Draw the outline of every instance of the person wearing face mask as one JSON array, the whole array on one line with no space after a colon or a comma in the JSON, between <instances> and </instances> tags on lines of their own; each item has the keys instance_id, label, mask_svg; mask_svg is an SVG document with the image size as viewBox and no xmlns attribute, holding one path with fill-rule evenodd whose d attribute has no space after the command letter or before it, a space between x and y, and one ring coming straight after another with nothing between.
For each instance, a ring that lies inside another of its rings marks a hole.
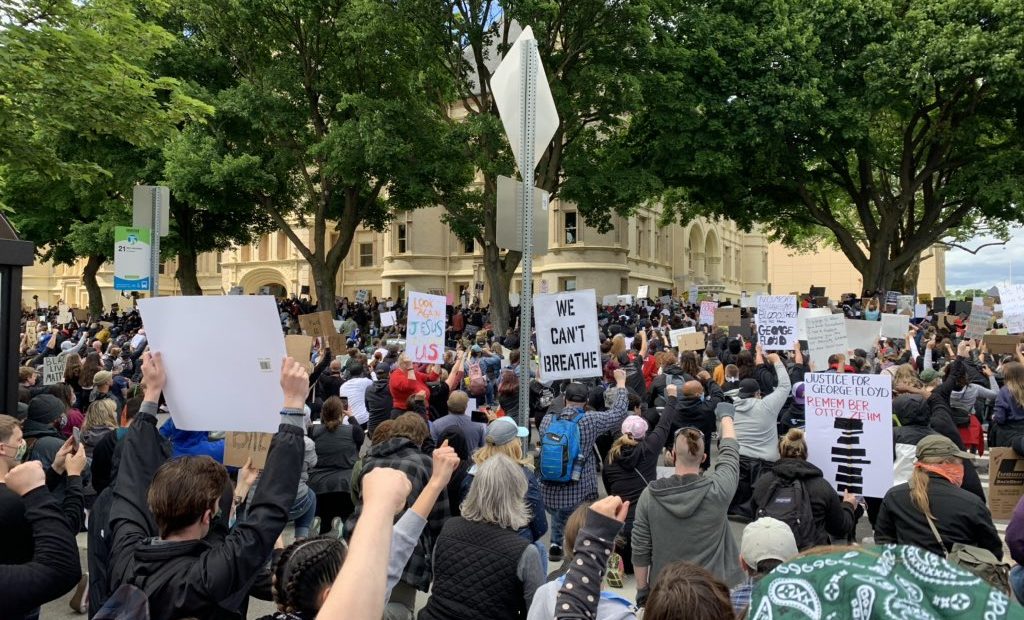
<instances>
[{"instance_id":1,"label":"person wearing face mask","mask_svg":"<svg viewBox=\"0 0 1024 620\"><path fill-rule=\"evenodd\" d=\"M66 440L59 431L67 422L66 410L64 404L57 398L49 394L41 394L32 398L29 404L27 418L24 423L23 430L25 439L28 446L27 460L37 460L41 462L45 471L53 462L57 453Z\"/></svg>"},{"instance_id":2,"label":"person wearing face mask","mask_svg":"<svg viewBox=\"0 0 1024 620\"><path fill-rule=\"evenodd\" d=\"M961 488L964 477L964 460L973 459L972 455L962 451L949 439L940 435L929 435L919 441L916 447L916 462L909 481L891 488L885 495L875 525L875 542L881 544L893 543L914 545L943 556L957 543L988 549L998 560L1003 557L1002 543L985 502L976 495Z\"/></svg>"},{"instance_id":3,"label":"person wearing face mask","mask_svg":"<svg viewBox=\"0 0 1024 620\"><path fill-rule=\"evenodd\" d=\"M83 497L81 474L86 465L85 450L81 448L75 449L74 439L67 439L57 452L51 465L39 472L49 490L63 485L63 499L55 501L49 492L36 491L39 485L29 487L0 483L0 531L4 532L5 544L0 546L0 568L9 565L24 565L29 576L26 588L20 587L4 573L0 573L0 591L4 599L4 618L37 618L38 613L33 607L64 594L78 581L80 574L78 556L73 534L78 532L82 522ZM10 416L0 415L0 480L5 480L11 472L25 460L28 448L18 421ZM61 546L55 538L62 532L64 527L69 531L74 551L74 580L66 584L60 575L71 577L70 566L65 574L63 562L57 555ZM46 532L43 543L35 535L43 525ZM41 467L33 462L32 467Z\"/></svg>"}]
</instances>

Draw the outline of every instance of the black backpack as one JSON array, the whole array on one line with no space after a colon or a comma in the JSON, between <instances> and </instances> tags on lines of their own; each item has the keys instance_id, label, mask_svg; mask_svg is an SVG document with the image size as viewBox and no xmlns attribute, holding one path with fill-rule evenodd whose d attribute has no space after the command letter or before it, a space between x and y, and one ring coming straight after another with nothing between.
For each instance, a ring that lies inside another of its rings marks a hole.
<instances>
[{"instance_id":1,"label":"black backpack","mask_svg":"<svg viewBox=\"0 0 1024 620\"><path fill-rule=\"evenodd\" d=\"M758 501L758 507L756 518L771 517L787 524L793 532L798 549L802 551L816 545L817 533L809 495L801 481L795 479L789 480L774 476L771 485L765 493L765 501Z\"/></svg>"}]
</instances>

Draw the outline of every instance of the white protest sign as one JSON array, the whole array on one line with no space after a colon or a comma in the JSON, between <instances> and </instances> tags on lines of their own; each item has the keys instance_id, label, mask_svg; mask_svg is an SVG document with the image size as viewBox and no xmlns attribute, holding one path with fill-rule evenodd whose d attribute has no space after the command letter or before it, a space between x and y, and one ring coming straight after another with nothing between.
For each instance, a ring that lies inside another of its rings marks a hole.
<instances>
[{"instance_id":1,"label":"white protest sign","mask_svg":"<svg viewBox=\"0 0 1024 620\"><path fill-rule=\"evenodd\" d=\"M446 315L446 297L416 292L410 292L408 299L407 346L406 351L412 362L439 363L443 359Z\"/></svg>"},{"instance_id":2,"label":"white protest sign","mask_svg":"<svg viewBox=\"0 0 1024 620\"><path fill-rule=\"evenodd\" d=\"M618 303L618 295L612 294L603 296L602 301L602 306L616 306Z\"/></svg>"},{"instance_id":3,"label":"white protest sign","mask_svg":"<svg viewBox=\"0 0 1024 620\"><path fill-rule=\"evenodd\" d=\"M187 296L139 299L138 305L151 349L161 353L167 378L164 395L177 429L198 431L211 430L254 432L274 432L278 429L283 396L280 385L281 362L286 351L276 304L272 296ZM218 342L217 367L214 373L198 352L207 350L211 342Z\"/></svg>"},{"instance_id":4,"label":"white protest sign","mask_svg":"<svg viewBox=\"0 0 1024 620\"><path fill-rule=\"evenodd\" d=\"M897 313L908 312L913 312L915 301L914 295L899 295L897 298L896 307Z\"/></svg>"},{"instance_id":5,"label":"white protest sign","mask_svg":"<svg viewBox=\"0 0 1024 620\"><path fill-rule=\"evenodd\" d=\"M797 305L795 296L783 295L779 296L757 296L757 314L756 319L758 342L765 351L778 350L792 350L797 338Z\"/></svg>"},{"instance_id":6,"label":"white protest sign","mask_svg":"<svg viewBox=\"0 0 1024 620\"><path fill-rule=\"evenodd\" d=\"M813 368L820 371L828 368L828 358L834 354L847 354L848 346L845 319L842 314L829 314L829 315L809 318L806 323L808 347Z\"/></svg>"},{"instance_id":7,"label":"white protest sign","mask_svg":"<svg viewBox=\"0 0 1024 620\"><path fill-rule=\"evenodd\" d=\"M596 295L593 289L534 296L534 315L536 322L536 337L542 377L546 380L552 380L596 377L602 375L599 335L596 308Z\"/></svg>"},{"instance_id":8,"label":"white protest sign","mask_svg":"<svg viewBox=\"0 0 1024 620\"><path fill-rule=\"evenodd\" d=\"M715 313L718 306L717 302L711 301L702 301L700 304L699 324L714 325Z\"/></svg>"},{"instance_id":9,"label":"white protest sign","mask_svg":"<svg viewBox=\"0 0 1024 620\"><path fill-rule=\"evenodd\" d=\"M854 494L881 499L893 485L893 456L891 376L886 373L871 375L848 373L810 373L805 376L805 411L808 460L822 470L824 478L840 492L848 490Z\"/></svg>"},{"instance_id":10,"label":"white protest sign","mask_svg":"<svg viewBox=\"0 0 1024 620\"><path fill-rule=\"evenodd\" d=\"M388 311L380 314L380 321L382 327L394 326L397 320L397 316L395 311Z\"/></svg>"},{"instance_id":11,"label":"white protest sign","mask_svg":"<svg viewBox=\"0 0 1024 620\"><path fill-rule=\"evenodd\" d=\"M851 350L862 349L869 352L874 345L880 334L881 324L879 321L871 321L852 319L846 319L846 328L848 345Z\"/></svg>"},{"instance_id":12,"label":"white protest sign","mask_svg":"<svg viewBox=\"0 0 1024 620\"><path fill-rule=\"evenodd\" d=\"M909 319L906 315L882 313L881 318L881 329L880 336L887 338L905 338L907 332L909 328Z\"/></svg>"},{"instance_id":13,"label":"white protest sign","mask_svg":"<svg viewBox=\"0 0 1024 620\"><path fill-rule=\"evenodd\" d=\"M697 285L692 285L689 291L689 297L688 302L691 304L696 304L699 294L699 289Z\"/></svg>"},{"instance_id":14,"label":"white protest sign","mask_svg":"<svg viewBox=\"0 0 1024 620\"><path fill-rule=\"evenodd\" d=\"M696 329L694 326L685 328L670 330L669 335L669 340L672 346L676 346L679 340L679 337L684 334L691 333L695 333Z\"/></svg>"},{"instance_id":15,"label":"white protest sign","mask_svg":"<svg viewBox=\"0 0 1024 620\"><path fill-rule=\"evenodd\" d=\"M993 310L985 306L974 306L968 318L965 334L968 339L982 339L989 327L990 321L993 315Z\"/></svg>"},{"instance_id":16,"label":"white protest sign","mask_svg":"<svg viewBox=\"0 0 1024 620\"><path fill-rule=\"evenodd\" d=\"M806 321L810 318L830 315L831 311L827 308L799 308L797 312L797 336L798 340L807 340Z\"/></svg>"},{"instance_id":17,"label":"white protest sign","mask_svg":"<svg viewBox=\"0 0 1024 620\"><path fill-rule=\"evenodd\" d=\"M72 321L72 315L70 307L64 303L59 303L58 306L58 315L57 320L58 324L65 325Z\"/></svg>"},{"instance_id":18,"label":"white protest sign","mask_svg":"<svg viewBox=\"0 0 1024 620\"><path fill-rule=\"evenodd\" d=\"M617 295L617 304L620 306L628 306L633 304L633 297L630 295Z\"/></svg>"},{"instance_id":19,"label":"white protest sign","mask_svg":"<svg viewBox=\"0 0 1024 620\"><path fill-rule=\"evenodd\" d=\"M915 304L914 309L914 318L927 318L929 310L927 304Z\"/></svg>"},{"instance_id":20,"label":"white protest sign","mask_svg":"<svg viewBox=\"0 0 1024 620\"><path fill-rule=\"evenodd\" d=\"M751 308L755 306L755 297L744 292L741 296L741 302L740 304L742 308Z\"/></svg>"},{"instance_id":21,"label":"white protest sign","mask_svg":"<svg viewBox=\"0 0 1024 620\"><path fill-rule=\"evenodd\" d=\"M356 302L360 303L364 303L368 301L369 297L369 291L365 289L360 289L356 291L355 298Z\"/></svg>"},{"instance_id":22,"label":"white protest sign","mask_svg":"<svg viewBox=\"0 0 1024 620\"><path fill-rule=\"evenodd\" d=\"M52 356L44 358L43 385L51 385L62 382L64 378L65 369L67 361L67 357Z\"/></svg>"},{"instance_id":23,"label":"white protest sign","mask_svg":"<svg viewBox=\"0 0 1024 620\"><path fill-rule=\"evenodd\" d=\"M1010 334L1015 334L1024 333L1024 285L1005 285L999 287L999 293L1003 315L1003 322L1006 326Z\"/></svg>"},{"instance_id":24,"label":"white protest sign","mask_svg":"<svg viewBox=\"0 0 1024 620\"><path fill-rule=\"evenodd\" d=\"M640 299L647 299L649 295L649 285L639 285L637 292L636 297Z\"/></svg>"}]
</instances>

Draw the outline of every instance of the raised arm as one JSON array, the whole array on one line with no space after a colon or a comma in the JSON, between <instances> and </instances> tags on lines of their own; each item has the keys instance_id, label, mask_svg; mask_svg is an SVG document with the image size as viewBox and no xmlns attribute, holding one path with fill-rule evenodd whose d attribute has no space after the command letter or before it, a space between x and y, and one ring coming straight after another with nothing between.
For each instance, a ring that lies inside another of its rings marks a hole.
<instances>
[{"instance_id":1,"label":"raised arm","mask_svg":"<svg viewBox=\"0 0 1024 620\"><path fill-rule=\"evenodd\" d=\"M555 620L566 620L573 619L588 620L597 617L597 609L600 598L600 590L607 564L606 560L614 545L614 541L626 518L629 502L622 502L618 496L610 496L596 502L589 509L583 526L576 539L573 557L575 561L566 573L564 582L557 595L555 609Z\"/></svg>"},{"instance_id":2,"label":"raised arm","mask_svg":"<svg viewBox=\"0 0 1024 620\"><path fill-rule=\"evenodd\" d=\"M613 372L616 382L616 394L614 402L611 408L605 412L594 412L588 413L588 417L593 416L595 420L598 435L617 429L626 416L628 408L628 394L625 383L626 374L624 370L620 368Z\"/></svg>"}]
</instances>

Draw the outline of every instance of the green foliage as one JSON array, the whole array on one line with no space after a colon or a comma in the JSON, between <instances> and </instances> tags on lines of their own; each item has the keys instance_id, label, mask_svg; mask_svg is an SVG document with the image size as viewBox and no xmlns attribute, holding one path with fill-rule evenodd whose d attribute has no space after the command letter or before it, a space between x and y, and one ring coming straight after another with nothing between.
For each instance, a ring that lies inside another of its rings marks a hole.
<instances>
[{"instance_id":1,"label":"green foliage","mask_svg":"<svg viewBox=\"0 0 1024 620\"><path fill-rule=\"evenodd\" d=\"M684 221L699 215L730 217L744 227L760 224L788 243L798 242L807 226L825 226L864 277L865 287L884 288L932 243L978 226L1023 221L1021 175L1024 171L1024 136L1020 122L1024 91L1024 5L1016 0L950 0L910 3L887 0L813 0L798 3L738 1L719 3L671 0L673 19L655 24L654 70L644 75L647 106L619 141L643 147L633 164L649 171L660 181L673 216Z\"/></svg>"}]
</instances>

